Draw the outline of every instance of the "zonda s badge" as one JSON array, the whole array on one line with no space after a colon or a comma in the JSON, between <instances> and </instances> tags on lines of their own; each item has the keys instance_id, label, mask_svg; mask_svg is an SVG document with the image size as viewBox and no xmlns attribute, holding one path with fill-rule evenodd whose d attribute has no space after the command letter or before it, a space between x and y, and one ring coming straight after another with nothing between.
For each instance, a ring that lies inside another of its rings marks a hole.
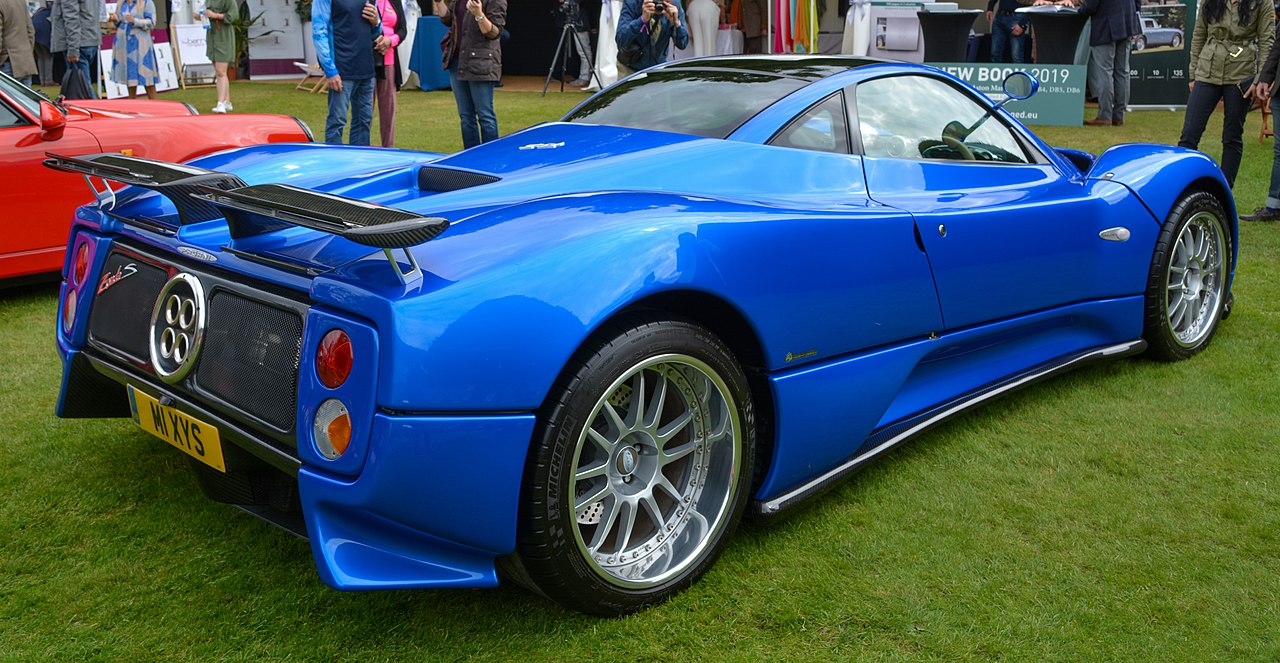
<instances>
[{"instance_id":1,"label":"zonda s badge","mask_svg":"<svg viewBox=\"0 0 1280 663\"><path fill-rule=\"evenodd\" d=\"M150 361L158 376L168 383L177 383L185 377L196 363L201 346L206 320L205 298L201 284L195 276L180 272L170 279L162 289L154 305L151 320L149 337Z\"/></svg>"},{"instance_id":2,"label":"zonda s badge","mask_svg":"<svg viewBox=\"0 0 1280 663\"><path fill-rule=\"evenodd\" d=\"M135 263L131 262L117 267L116 272L107 273L102 276L97 291L99 295L126 278L133 275L138 271Z\"/></svg>"}]
</instances>

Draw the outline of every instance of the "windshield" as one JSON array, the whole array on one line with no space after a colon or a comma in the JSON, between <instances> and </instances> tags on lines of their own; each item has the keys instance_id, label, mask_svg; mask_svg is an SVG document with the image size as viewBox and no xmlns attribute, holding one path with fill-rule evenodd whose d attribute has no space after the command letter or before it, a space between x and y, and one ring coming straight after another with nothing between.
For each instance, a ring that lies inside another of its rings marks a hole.
<instances>
[{"instance_id":1,"label":"windshield","mask_svg":"<svg viewBox=\"0 0 1280 663\"><path fill-rule=\"evenodd\" d=\"M592 98L566 116L563 121L666 131L713 138L724 138L769 105L806 85L808 81L740 70L659 70L651 72L642 72Z\"/></svg>"},{"instance_id":2,"label":"windshield","mask_svg":"<svg viewBox=\"0 0 1280 663\"><path fill-rule=\"evenodd\" d=\"M20 83L8 75L0 71L0 90L36 117L40 117L40 100L50 101L46 96Z\"/></svg>"}]
</instances>

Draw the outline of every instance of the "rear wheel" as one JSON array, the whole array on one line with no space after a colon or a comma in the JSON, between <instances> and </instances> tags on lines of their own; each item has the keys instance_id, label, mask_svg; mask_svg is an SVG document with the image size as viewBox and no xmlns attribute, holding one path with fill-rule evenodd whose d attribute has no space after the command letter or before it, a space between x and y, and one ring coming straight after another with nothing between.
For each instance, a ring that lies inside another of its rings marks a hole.
<instances>
[{"instance_id":1,"label":"rear wheel","mask_svg":"<svg viewBox=\"0 0 1280 663\"><path fill-rule=\"evenodd\" d=\"M1147 43L1146 38L1142 36L1138 36L1134 41L1134 50L1139 51L1145 50Z\"/></svg>"},{"instance_id":2,"label":"rear wheel","mask_svg":"<svg viewBox=\"0 0 1280 663\"><path fill-rule=\"evenodd\" d=\"M622 615L665 600L691 584L711 565L742 514L750 485L754 435L753 406L744 375L723 343L704 329L684 321L662 321L616 327L565 370L535 442L527 470L517 556L505 562L515 578L571 608L592 614Z\"/></svg>"},{"instance_id":3,"label":"rear wheel","mask_svg":"<svg viewBox=\"0 0 1280 663\"><path fill-rule=\"evenodd\" d=\"M1184 196L1171 211L1158 238L1149 274L1145 305L1144 338L1149 342L1149 350L1156 358L1169 361L1185 359L1204 349L1211 341L1227 305L1226 289L1232 250L1227 215L1217 198L1202 190Z\"/></svg>"}]
</instances>

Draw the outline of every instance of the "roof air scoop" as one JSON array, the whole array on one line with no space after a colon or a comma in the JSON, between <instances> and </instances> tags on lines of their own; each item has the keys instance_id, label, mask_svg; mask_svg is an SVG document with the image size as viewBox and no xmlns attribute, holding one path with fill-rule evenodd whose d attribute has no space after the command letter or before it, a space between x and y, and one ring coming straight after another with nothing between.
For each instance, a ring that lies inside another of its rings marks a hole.
<instances>
[{"instance_id":1,"label":"roof air scoop","mask_svg":"<svg viewBox=\"0 0 1280 663\"><path fill-rule=\"evenodd\" d=\"M418 186L422 191L446 192L474 187L499 181L498 177L487 174L441 167L437 166L423 166L418 172Z\"/></svg>"}]
</instances>

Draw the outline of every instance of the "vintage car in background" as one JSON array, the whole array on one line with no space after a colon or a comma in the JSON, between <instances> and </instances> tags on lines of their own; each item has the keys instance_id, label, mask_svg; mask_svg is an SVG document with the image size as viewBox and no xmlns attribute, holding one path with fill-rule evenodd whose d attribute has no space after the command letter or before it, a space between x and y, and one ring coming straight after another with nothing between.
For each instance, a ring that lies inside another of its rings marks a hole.
<instances>
[{"instance_id":1,"label":"vintage car in background","mask_svg":"<svg viewBox=\"0 0 1280 663\"><path fill-rule=\"evenodd\" d=\"M182 161L223 149L270 142L311 141L310 130L300 121L286 116L256 115L200 116L186 103L152 100L76 100L57 105L42 94L0 73L0 209L3 215L3 230L0 234L0 279L55 272L61 268L74 208L94 199L80 177L50 170L41 166L47 151L72 156L114 152L169 161Z\"/></svg>"},{"instance_id":2,"label":"vintage car in background","mask_svg":"<svg viewBox=\"0 0 1280 663\"><path fill-rule=\"evenodd\" d=\"M1143 33L1133 38L1133 44L1134 50L1140 51L1151 47L1166 46L1176 49L1181 48L1184 41L1184 31L1177 28L1161 27L1154 18L1140 17L1140 23Z\"/></svg>"},{"instance_id":3,"label":"vintage car in background","mask_svg":"<svg viewBox=\"0 0 1280 663\"><path fill-rule=\"evenodd\" d=\"M643 71L591 97L563 118L451 155L326 145L267 145L223 152L179 166L113 155L49 159L51 168L137 185L77 212L64 274L57 337L65 371L57 411L62 417L125 417L184 451L206 493L309 537L321 578L336 589L492 587L502 575L588 614L620 615L666 599L709 569L745 511L773 515L823 490L895 445L975 404L1076 366L1141 353L1162 361L1188 358L1206 347L1229 310L1236 251L1236 207L1218 167L1202 153L1161 145L1118 145L1097 156L1048 146L996 103L941 71L919 65L827 56L745 56L682 60ZM1007 103L1032 95L1035 81L1019 72L1006 81Z\"/></svg>"}]
</instances>

